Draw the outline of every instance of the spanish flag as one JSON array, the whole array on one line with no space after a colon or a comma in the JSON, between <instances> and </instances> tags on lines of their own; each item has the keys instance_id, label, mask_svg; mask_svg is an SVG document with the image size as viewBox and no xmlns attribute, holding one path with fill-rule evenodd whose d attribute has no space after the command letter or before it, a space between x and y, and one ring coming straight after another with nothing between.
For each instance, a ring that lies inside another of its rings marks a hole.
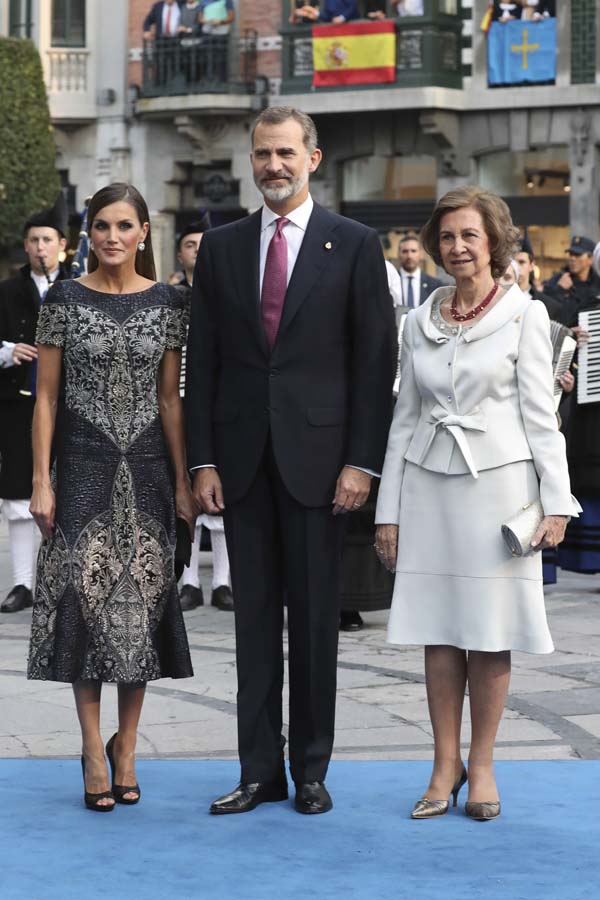
<instances>
[{"instance_id":1,"label":"spanish flag","mask_svg":"<svg viewBox=\"0 0 600 900\"><path fill-rule=\"evenodd\" d=\"M393 82L396 76L396 38L394 21L385 20L376 22L360 22L337 25L312 26L313 48L313 86L318 87L327 87L345 85Z\"/></svg>"}]
</instances>

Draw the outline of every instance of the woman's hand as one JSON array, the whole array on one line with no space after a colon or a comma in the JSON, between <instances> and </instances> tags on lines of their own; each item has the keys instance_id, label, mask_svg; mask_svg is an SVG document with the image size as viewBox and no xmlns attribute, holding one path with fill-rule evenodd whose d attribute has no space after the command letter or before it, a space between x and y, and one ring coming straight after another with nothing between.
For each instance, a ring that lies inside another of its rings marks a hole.
<instances>
[{"instance_id":1,"label":"woman's hand","mask_svg":"<svg viewBox=\"0 0 600 900\"><path fill-rule=\"evenodd\" d=\"M177 485L175 494L176 512L177 517L183 519L187 522L193 542L194 534L195 524L198 513L197 504L188 480Z\"/></svg>"},{"instance_id":2,"label":"woman's hand","mask_svg":"<svg viewBox=\"0 0 600 900\"><path fill-rule=\"evenodd\" d=\"M568 516L545 516L537 530L531 542L531 546L538 552L549 547L555 547L563 541L568 520Z\"/></svg>"},{"instance_id":3,"label":"woman's hand","mask_svg":"<svg viewBox=\"0 0 600 900\"><path fill-rule=\"evenodd\" d=\"M398 550L398 540L399 526L391 524L384 524L377 526L374 546L378 557L387 570L393 573L396 569L397 556Z\"/></svg>"},{"instance_id":4,"label":"woman's hand","mask_svg":"<svg viewBox=\"0 0 600 900\"><path fill-rule=\"evenodd\" d=\"M49 482L42 485L34 485L29 510L42 534L44 538L48 539L52 537L55 521L55 497L54 490Z\"/></svg>"}]
</instances>

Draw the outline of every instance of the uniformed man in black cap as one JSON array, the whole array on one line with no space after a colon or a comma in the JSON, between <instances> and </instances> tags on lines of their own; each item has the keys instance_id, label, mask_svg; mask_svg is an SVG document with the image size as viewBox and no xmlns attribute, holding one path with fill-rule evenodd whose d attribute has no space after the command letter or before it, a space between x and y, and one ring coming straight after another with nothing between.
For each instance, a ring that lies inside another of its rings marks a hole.
<instances>
[{"instance_id":1,"label":"uniformed man in black cap","mask_svg":"<svg viewBox=\"0 0 600 900\"><path fill-rule=\"evenodd\" d=\"M204 603L199 577L199 559L201 532L202 524L210 531L213 560L213 569L211 605L223 611L233 611L233 598L230 586L230 571L222 517L203 514L197 518L195 537L192 547L190 563L184 570L181 578L180 601L182 609L186 611L196 608ZM190 303L194 270L202 236L210 227L210 216L207 210L200 219L185 226L177 240L177 258L183 268L184 278L179 284L185 289ZM185 381L185 350L182 356L181 376L182 394Z\"/></svg>"},{"instance_id":2,"label":"uniformed man in black cap","mask_svg":"<svg viewBox=\"0 0 600 900\"><path fill-rule=\"evenodd\" d=\"M568 264L565 268L550 279L544 286L545 293L559 301L566 311L561 321L570 326L577 326L578 314L581 310L597 305L600 301L600 277L594 272L592 264L595 242L587 237L577 235L573 237L568 252Z\"/></svg>"},{"instance_id":3,"label":"uniformed man in black cap","mask_svg":"<svg viewBox=\"0 0 600 900\"><path fill-rule=\"evenodd\" d=\"M31 606L34 556L38 539L36 525L28 510L32 489L32 458L31 427L35 395L36 359L35 335L39 308L50 286L55 280L68 277L60 260L64 257L66 246L67 211L62 193L52 208L44 210L30 217L24 225L24 247L29 261L16 276L0 283L0 496L4 515L8 522L10 548L13 576L13 588L0 604L0 613L15 612Z\"/></svg>"}]
</instances>

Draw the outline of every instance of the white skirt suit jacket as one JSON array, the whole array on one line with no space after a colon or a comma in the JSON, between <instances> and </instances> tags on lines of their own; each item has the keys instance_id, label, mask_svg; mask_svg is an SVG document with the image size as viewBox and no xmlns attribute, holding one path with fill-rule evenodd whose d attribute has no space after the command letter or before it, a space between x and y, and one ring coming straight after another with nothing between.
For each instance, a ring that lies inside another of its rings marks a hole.
<instances>
[{"instance_id":1,"label":"white skirt suit jacket","mask_svg":"<svg viewBox=\"0 0 600 900\"><path fill-rule=\"evenodd\" d=\"M437 328L431 314L455 288L438 288L421 307L409 312L403 335L400 389L389 437L376 512L376 524L399 524L399 545L394 594L387 639L400 644L448 644L466 649L494 651L512 649L545 653L554 649L545 616L540 552L513 558L501 537L501 524L539 495L546 515L577 515L581 508L571 494L564 439L557 426L553 396L552 353L547 312L543 304L528 299L515 284L480 321L451 335Z\"/></svg>"}]
</instances>

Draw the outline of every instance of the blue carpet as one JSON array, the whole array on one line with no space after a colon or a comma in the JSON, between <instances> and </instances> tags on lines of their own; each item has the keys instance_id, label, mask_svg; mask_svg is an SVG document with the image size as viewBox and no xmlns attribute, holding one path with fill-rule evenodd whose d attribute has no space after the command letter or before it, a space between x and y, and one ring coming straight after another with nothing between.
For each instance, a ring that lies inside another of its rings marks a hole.
<instances>
[{"instance_id":1,"label":"blue carpet","mask_svg":"<svg viewBox=\"0 0 600 900\"><path fill-rule=\"evenodd\" d=\"M234 786L238 772L237 763L217 761L140 761L137 771L144 794L138 807L120 807L106 816L87 811L82 804L80 767L76 761L0 760L0 899L5 900L80 900L105 897L109 900L271 900L438 900L597 900L600 896L600 761L500 762L497 769L504 814L495 822L475 823L463 816L464 792L458 808L439 820L412 823L407 816L428 778L429 762L332 762L328 783L336 805L331 813L315 817L297 815L289 803L267 804L244 816L214 817L206 815L210 800Z\"/></svg>"}]
</instances>

